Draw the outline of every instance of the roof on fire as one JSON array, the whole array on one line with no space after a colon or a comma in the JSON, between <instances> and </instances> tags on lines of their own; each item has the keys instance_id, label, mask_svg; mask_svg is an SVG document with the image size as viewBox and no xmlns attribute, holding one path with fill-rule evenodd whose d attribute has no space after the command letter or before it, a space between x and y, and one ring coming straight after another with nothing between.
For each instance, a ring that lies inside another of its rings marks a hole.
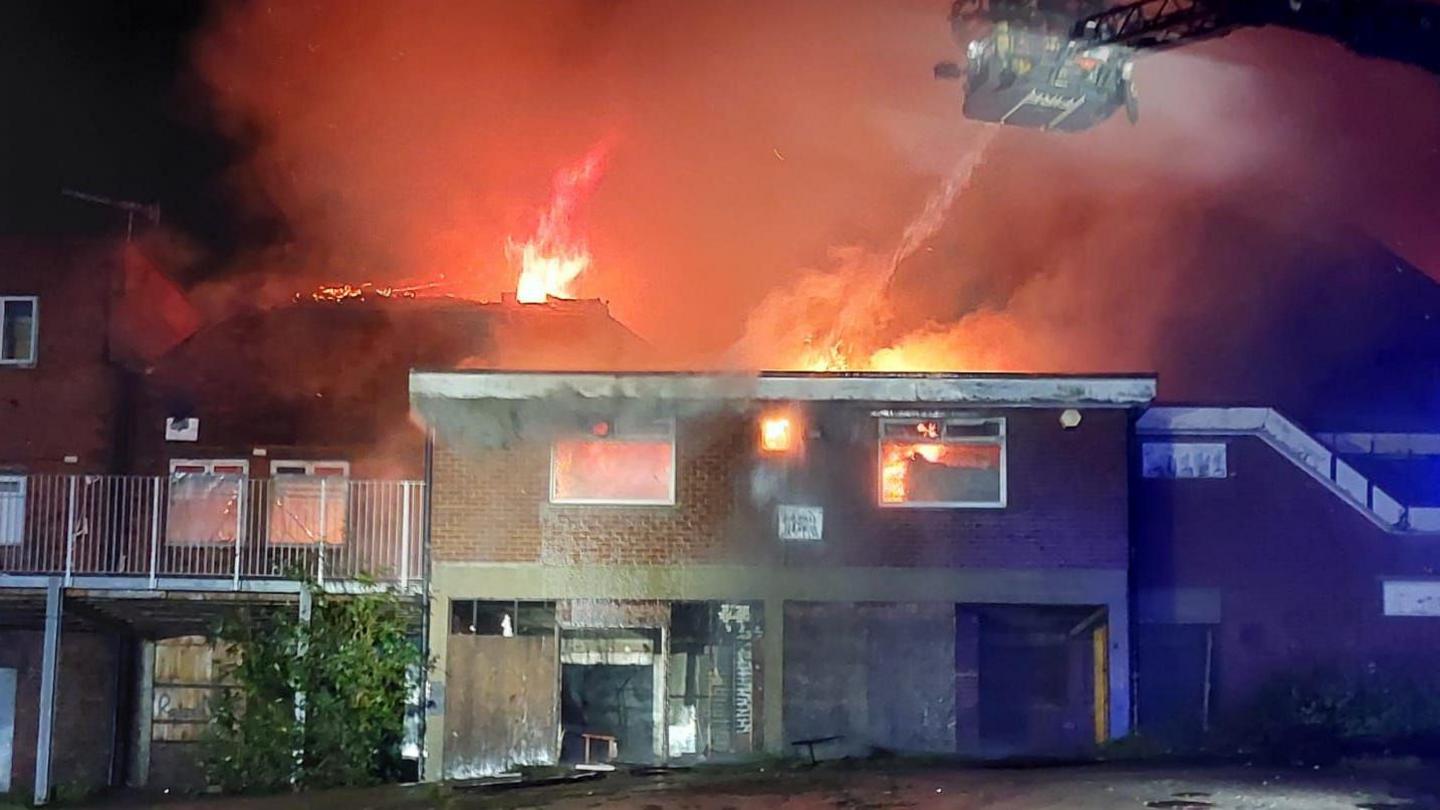
<instances>
[{"instance_id":1,"label":"roof on fire","mask_svg":"<svg viewBox=\"0 0 1440 810\"><path fill-rule=\"evenodd\" d=\"M571 373L414 370L409 379L412 400L487 400L606 399L844 401L895 403L943 403L1045 407L1050 406L1137 407L1149 404L1156 395L1156 378L1152 375L1058 375L951 373L811 372L707 373L685 372L655 373Z\"/></svg>"}]
</instances>

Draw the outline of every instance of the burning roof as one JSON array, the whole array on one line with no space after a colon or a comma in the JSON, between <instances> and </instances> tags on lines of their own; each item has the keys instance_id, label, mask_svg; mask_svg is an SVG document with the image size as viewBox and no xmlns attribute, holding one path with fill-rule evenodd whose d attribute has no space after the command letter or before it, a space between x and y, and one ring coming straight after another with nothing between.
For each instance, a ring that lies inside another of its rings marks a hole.
<instances>
[{"instance_id":1,"label":"burning roof","mask_svg":"<svg viewBox=\"0 0 1440 810\"><path fill-rule=\"evenodd\" d=\"M347 299L343 304L305 302L241 314L202 330L150 368L145 380L152 407L166 415L199 415L211 434L229 434L244 444L345 444L364 442L408 420L407 375L411 368L433 366L468 367L591 368L644 363L649 347L611 316L603 301L549 301L545 304L483 303L440 297L418 297L411 299Z\"/></svg>"}]
</instances>

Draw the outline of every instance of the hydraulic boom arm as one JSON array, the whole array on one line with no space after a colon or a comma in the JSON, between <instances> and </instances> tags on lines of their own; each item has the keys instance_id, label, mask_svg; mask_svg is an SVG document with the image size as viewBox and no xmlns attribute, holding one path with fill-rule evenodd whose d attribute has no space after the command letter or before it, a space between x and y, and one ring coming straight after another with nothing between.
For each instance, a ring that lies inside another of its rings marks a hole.
<instances>
[{"instance_id":1,"label":"hydraulic boom arm","mask_svg":"<svg viewBox=\"0 0 1440 810\"><path fill-rule=\"evenodd\" d=\"M1440 4L1423 0L1137 0L1079 19L1070 38L1081 46L1121 45L1136 49L1157 49L1178 46L1243 27L1274 25L1300 30L1335 39L1360 54L1408 63L1440 74Z\"/></svg>"}]
</instances>

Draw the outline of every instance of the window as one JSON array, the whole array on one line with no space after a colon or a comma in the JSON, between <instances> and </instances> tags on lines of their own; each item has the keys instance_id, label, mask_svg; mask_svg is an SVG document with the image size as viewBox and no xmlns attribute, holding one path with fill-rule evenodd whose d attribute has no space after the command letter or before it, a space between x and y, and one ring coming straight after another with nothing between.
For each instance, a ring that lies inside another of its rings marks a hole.
<instances>
[{"instance_id":1,"label":"window","mask_svg":"<svg viewBox=\"0 0 1440 810\"><path fill-rule=\"evenodd\" d=\"M24 540L27 480L24 476L4 475L0 477L0 546L20 545Z\"/></svg>"},{"instance_id":2,"label":"window","mask_svg":"<svg viewBox=\"0 0 1440 810\"><path fill-rule=\"evenodd\" d=\"M269 501L269 542L274 545L339 545L345 541L348 510L348 463L339 461L314 462L308 461L278 460L271 463L271 491Z\"/></svg>"},{"instance_id":3,"label":"window","mask_svg":"<svg viewBox=\"0 0 1440 810\"><path fill-rule=\"evenodd\" d=\"M556 439L552 446L551 471L551 502L563 504L615 504L670 505L675 503L675 444L673 419L640 422L608 421L597 422L587 434Z\"/></svg>"},{"instance_id":4,"label":"window","mask_svg":"<svg viewBox=\"0 0 1440 810\"><path fill-rule=\"evenodd\" d=\"M242 528L243 493L249 464L244 460L173 460L170 467L167 531L167 543L174 545L234 545Z\"/></svg>"},{"instance_id":5,"label":"window","mask_svg":"<svg viewBox=\"0 0 1440 810\"><path fill-rule=\"evenodd\" d=\"M556 626L556 607L554 602L456 600L451 600L451 620L450 631L452 635L485 635L510 637L553 634Z\"/></svg>"},{"instance_id":6,"label":"window","mask_svg":"<svg viewBox=\"0 0 1440 810\"><path fill-rule=\"evenodd\" d=\"M992 508L1003 507L1006 502L1005 425L1004 419L920 418L916 419L881 419L880 424L879 459L879 500L883 507L953 507Z\"/></svg>"},{"instance_id":7,"label":"window","mask_svg":"<svg viewBox=\"0 0 1440 810\"><path fill-rule=\"evenodd\" d=\"M38 311L38 298L31 296L0 296L0 365L31 365L35 364Z\"/></svg>"}]
</instances>

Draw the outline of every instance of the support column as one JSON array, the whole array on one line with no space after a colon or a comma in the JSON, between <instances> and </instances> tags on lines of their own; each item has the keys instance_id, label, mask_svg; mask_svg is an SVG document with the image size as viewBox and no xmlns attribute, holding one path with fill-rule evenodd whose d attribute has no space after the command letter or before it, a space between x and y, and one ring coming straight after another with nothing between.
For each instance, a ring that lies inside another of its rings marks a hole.
<instances>
[{"instance_id":1,"label":"support column","mask_svg":"<svg viewBox=\"0 0 1440 810\"><path fill-rule=\"evenodd\" d=\"M308 653L308 635L312 614L313 603L311 590L308 585L302 587L299 593L298 608L299 621L306 627L296 653L302 660ZM298 732L298 738L303 741L307 712L307 696L303 688L296 691L294 698L294 714ZM302 742L300 747L293 751L294 769L291 782L297 782L303 768L304 750ZM323 548L321 552L323 559Z\"/></svg>"},{"instance_id":2,"label":"support column","mask_svg":"<svg viewBox=\"0 0 1440 810\"><path fill-rule=\"evenodd\" d=\"M34 803L41 806L49 801L51 788L51 759L54 723L54 714L63 602L63 591L60 578L51 578L47 585L46 608L40 700L38 708L39 719L36 749L36 767L34 783Z\"/></svg>"},{"instance_id":3,"label":"support column","mask_svg":"<svg viewBox=\"0 0 1440 810\"><path fill-rule=\"evenodd\" d=\"M766 599L763 604L764 616L762 644L764 669L763 674L763 724L764 747L767 752L783 755L789 752L788 742L785 738L783 708L785 603L783 599Z\"/></svg>"},{"instance_id":4,"label":"support column","mask_svg":"<svg viewBox=\"0 0 1440 810\"><path fill-rule=\"evenodd\" d=\"M445 742L444 727L446 666L450 603L447 595L440 593L431 595L428 628L429 653L433 667L428 673L423 697L426 716L422 758L423 770L421 777L423 781L438 781L444 778L444 752Z\"/></svg>"},{"instance_id":5,"label":"support column","mask_svg":"<svg viewBox=\"0 0 1440 810\"><path fill-rule=\"evenodd\" d=\"M147 638L140 641L137 693L134 715L134 747L132 753L130 786L143 788L148 785L149 778L154 696L155 643Z\"/></svg>"},{"instance_id":6,"label":"support column","mask_svg":"<svg viewBox=\"0 0 1440 810\"><path fill-rule=\"evenodd\" d=\"M1131 675L1130 622L1127 599L1123 595L1118 599L1110 601L1107 606L1107 630L1109 650L1109 735L1111 739L1123 738L1131 732Z\"/></svg>"}]
</instances>

